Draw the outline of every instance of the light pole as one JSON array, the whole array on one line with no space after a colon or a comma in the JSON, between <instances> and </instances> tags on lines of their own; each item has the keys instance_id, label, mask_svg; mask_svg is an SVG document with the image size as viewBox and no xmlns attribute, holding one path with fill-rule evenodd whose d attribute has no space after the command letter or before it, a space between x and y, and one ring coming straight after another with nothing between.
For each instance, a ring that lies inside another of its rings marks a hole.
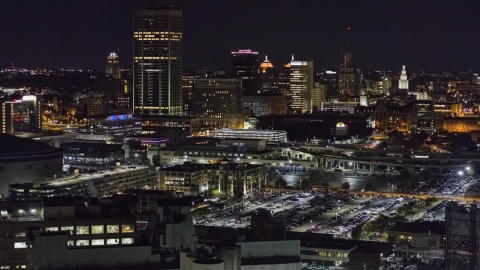
<instances>
[{"instance_id":1,"label":"light pole","mask_svg":"<svg viewBox=\"0 0 480 270\"><path fill-rule=\"evenodd\" d=\"M300 179L300 184L299 188L300 192L302 189L301 188L301 184L303 180L304 179Z\"/></svg>"}]
</instances>

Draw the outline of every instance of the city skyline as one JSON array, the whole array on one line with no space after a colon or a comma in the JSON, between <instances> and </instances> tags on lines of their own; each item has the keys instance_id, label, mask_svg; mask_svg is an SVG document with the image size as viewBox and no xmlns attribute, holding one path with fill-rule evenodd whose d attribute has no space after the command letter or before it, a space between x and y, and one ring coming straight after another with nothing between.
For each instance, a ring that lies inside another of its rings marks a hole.
<instances>
[{"instance_id":1,"label":"city skyline","mask_svg":"<svg viewBox=\"0 0 480 270\"><path fill-rule=\"evenodd\" d=\"M287 62L293 53L298 60L312 60L316 71L330 67L337 67L341 62L341 49L347 46L347 28L351 26L350 43L355 65L360 69L387 69L400 71L401 65L406 65L409 71L423 69L454 70L479 70L480 53L477 49L480 43L471 33L480 19L474 15L478 1L439 3L432 1L415 2L411 1L394 2L368 1L343 2L331 1L310 1L297 5L267 1L260 3L236 1L225 3L210 1L199 3L192 1L143 1L127 2L101 1L64 2L51 0L39 3L28 1L30 9L24 9L25 2L4 1L0 10L0 25L5 42L0 45L0 67L15 65L31 68L39 67L50 68L82 68L105 69L104 59L111 51L118 51L122 68L133 68L132 21L133 11L144 6L168 6L172 4L184 12L184 70L194 70L205 66L213 70L230 70L230 52L248 48L259 52L259 60L268 55L273 66L279 66ZM23 23L11 24L16 20ZM228 11L235 7L235 12Z\"/></svg>"}]
</instances>

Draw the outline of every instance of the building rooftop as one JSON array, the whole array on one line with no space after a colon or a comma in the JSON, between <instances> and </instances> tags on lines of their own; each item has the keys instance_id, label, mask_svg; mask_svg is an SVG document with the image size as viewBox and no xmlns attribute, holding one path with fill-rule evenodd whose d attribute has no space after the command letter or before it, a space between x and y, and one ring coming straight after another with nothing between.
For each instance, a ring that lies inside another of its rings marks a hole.
<instances>
[{"instance_id":1,"label":"building rooftop","mask_svg":"<svg viewBox=\"0 0 480 270\"><path fill-rule=\"evenodd\" d=\"M231 133L236 133L240 134L245 133L255 133L260 134L279 133L286 133L286 131L282 130L262 130L244 129L223 129L219 130L211 131L210 133L214 134L217 133L222 133L226 132Z\"/></svg>"},{"instance_id":2,"label":"building rooftop","mask_svg":"<svg viewBox=\"0 0 480 270\"><path fill-rule=\"evenodd\" d=\"M114 171L107 170L109 171L100 171L94 174L81 174L72 176L68 176L60 178L56 178L43 181L35 182L33 186L42 186L40 187L50 186L54 187L75 184L82 182L90 181L94 181L105 177L118 175L140 170L149 169L149 166L135 166L135 168L119 167L120 168L115 167Z\"/></svg>"},{"instance_id":3,"label":"building rooftop","mask_svg":"<svg viewBox=\"0 0 480 270\"><path fill-rule=\"evenodd\" d=\"M445 221L439 221L427 222L423 221L425 222L400 222L396 224L393 228L388 231L392 232L396 232L415 233L427 233L438 234L442 235L445 234L446 226L446 225Z\"/></svg>"},{"instance_id":4,"label":"building rooftop","mask_svg":"<svg viewBox=\"0 0 480 270\"><path fill-rule=\"evenodd\" d=\"M0 134L0 140L1 144L0 151L0 157L24 156L27 155L38 155L45 154L59 150L47 144L31 139L18 137L13 135L5 134Z\"/></svg>"}]
</instances>

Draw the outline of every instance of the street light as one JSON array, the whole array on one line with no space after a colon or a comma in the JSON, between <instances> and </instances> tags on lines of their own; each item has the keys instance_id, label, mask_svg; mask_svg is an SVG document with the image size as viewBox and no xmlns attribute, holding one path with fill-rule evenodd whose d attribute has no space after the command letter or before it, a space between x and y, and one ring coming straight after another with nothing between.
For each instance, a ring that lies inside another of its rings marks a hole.
<instances>
[{"instance_id":1,"label":"street light","mask_svg":"<svg viewBox=\"0 0 480 270\"><path fill-rule=\"evenodd\" d=\"M300 186L299 190L301 190L301 184L303 180L304 179L300 179Z\"/></svg>"},{"instance_id":2,"label":"street light","mask_svg":"<svg viewBox=\"0 0 480 270\"><path fill-rule=\"evenodd\" d=\"M465 169L468 171L471 169L468 165Z\"/></svg>"},{"instance_id":3,"label":"street light","mask_svg":"<svg viewBox=\"0 0 480 270\"><path fill-rule=\"evenodd\" d=\"M462 176L463 175L463 171L459 171L458 174L460 176Z\"/></svg>"}]
</instances>

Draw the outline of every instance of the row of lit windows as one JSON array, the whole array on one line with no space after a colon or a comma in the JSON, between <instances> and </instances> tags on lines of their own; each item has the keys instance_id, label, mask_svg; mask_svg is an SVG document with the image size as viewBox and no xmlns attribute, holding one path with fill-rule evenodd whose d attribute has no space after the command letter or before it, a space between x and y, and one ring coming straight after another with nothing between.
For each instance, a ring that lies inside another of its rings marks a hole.
<instances>
[{"instance_id":1,"label":"row of lit windows","mask_svg":"<svg viewBox=\"0 0 480 270\"><path fill-rule=\"evenodd\" d=\"M91 226L76 226L76 229L74 229L74 226L63 226L59 228L60 227L45 227L45 231L71 231L71 232L75 231L77 235L84 234L90 234L89 228L91 228L91 234L104 234L104 225L93 225ZM106 232L109 233L120 233L120 227L121 229L121 233L133 233L134 231L134 225L106 225Z\"/></svg>"}]
</instances>

